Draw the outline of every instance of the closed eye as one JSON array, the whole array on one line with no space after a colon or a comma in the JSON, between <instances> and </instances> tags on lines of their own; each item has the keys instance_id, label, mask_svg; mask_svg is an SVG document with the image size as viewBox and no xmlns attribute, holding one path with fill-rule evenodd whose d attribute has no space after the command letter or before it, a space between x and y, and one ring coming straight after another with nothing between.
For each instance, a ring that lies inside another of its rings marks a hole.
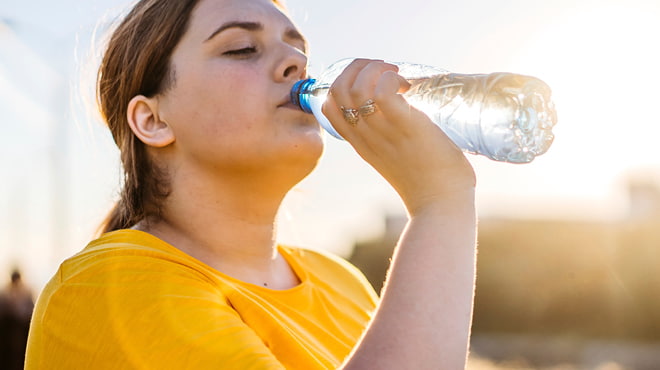
<instances>
[{"instance_id":1,"label":"closed eye","mask_svg":"<svg viewBox=\"0 0 660 370\"><path fill-rule=\"evenodd\" d=\"M253 53L256 53L257 49L256 47L247 47L243 48L232 50L227 51L223 53L224 55L233 56L246 56Z\"/></svg>"}]
</instances>

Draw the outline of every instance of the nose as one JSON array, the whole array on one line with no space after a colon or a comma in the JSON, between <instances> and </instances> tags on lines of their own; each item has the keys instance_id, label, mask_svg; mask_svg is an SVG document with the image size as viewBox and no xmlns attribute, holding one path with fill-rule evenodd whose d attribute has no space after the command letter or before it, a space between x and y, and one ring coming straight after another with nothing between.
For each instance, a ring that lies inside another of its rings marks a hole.
<instances>
[{"instance_id":1,"label":"nose","mask_svg":"<svg viewBox=\"0 0 660 370\"><path fill-rule=\"evenodd\" d=\"M296 81L305 78L307 75L307 63L308 61L307 56L298 49L294 47L287 47L275 70L275 76L276 80L281 82Z\"/></svg>"}]
</instances>

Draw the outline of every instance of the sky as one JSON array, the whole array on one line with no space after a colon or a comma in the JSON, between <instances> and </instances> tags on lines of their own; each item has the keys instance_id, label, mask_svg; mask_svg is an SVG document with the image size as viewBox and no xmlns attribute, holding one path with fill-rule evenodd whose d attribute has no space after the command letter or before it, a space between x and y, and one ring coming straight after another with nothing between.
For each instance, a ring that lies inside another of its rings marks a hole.
<instances>
[{"instance_id":1,"label":"sky","mask_svg":"<svg viewBox=\"0 0 660 370\"><path fill-rule=\"evenodd\" d=\"M405 0L339 0L329 1L287 0L290 15L311 43L310 72L314 75L336 60L347 57L365 57L430 64L458 73L514 72L539 77L551 86L559 118L551 150L528 165L511 165L469 155L478 175L477 199L480 217L528 217L615 220L626 216L625 179L632 174L656 179L660 174L659 136L660 66L660 3L656 0L473 0L451 1ZM94 30L101 29L129 2L121 0L0 0L0 125L3 141L0 151L0 273L12 263L23 265L38 287L53 273L61 260L85 246L117 195L119 180L118 153L108 133L89 108L95 64ZM283 208L280 237L283 242L336 252L346 257L354 241L375 237L383 229L385 215L403 215L403 207L392 189L344 143L327 136L326 150L317 170L292 191Z\"/></svg>"}]
</instances>

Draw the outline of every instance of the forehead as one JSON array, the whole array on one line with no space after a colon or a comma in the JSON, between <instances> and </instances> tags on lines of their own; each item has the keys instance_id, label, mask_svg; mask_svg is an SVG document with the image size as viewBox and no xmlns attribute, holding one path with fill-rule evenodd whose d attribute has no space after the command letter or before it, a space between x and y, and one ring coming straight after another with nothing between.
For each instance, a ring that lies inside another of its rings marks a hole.
<instances>
[{"instance_id":1,"label":"forehead","mask_svg":"<svg viewBox=\"0 0 660 370\"><path fill-rule=\"evenodd\" d=\"M293 27L292 22L284 12L284 8L270 0L201 0L192 13L189 28L191 32L200 32L205 33L212 32L218 25L228 21L258 21L262 23L274 22L288 26Z\"/></svg>"}]
</instances>

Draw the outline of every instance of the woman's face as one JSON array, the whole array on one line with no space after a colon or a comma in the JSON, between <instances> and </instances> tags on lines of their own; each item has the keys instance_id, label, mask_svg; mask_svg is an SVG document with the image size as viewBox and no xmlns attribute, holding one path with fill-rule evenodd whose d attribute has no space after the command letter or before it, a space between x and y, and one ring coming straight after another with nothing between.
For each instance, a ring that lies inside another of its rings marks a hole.
<instances>
[{"instance_id":1,"label":"woman's face","mask_svg":"<svg viewBox=\"0 0 660 370\"><path fill-rule=\"evenodd\" d=\"M205 170L240 173L256 173L270 170L304 177L315 166L323 147L320 129L313 116L302 112L289 103L289 92L294 82L306 76L306 42L287 16L270 0L201 0L192 14L188 29L173 52L171 63L175 75L173 86L158 97L160 118L170 126L175 136L174 148L180 165L192 165Z\"/></svg>"}]
</instances>

